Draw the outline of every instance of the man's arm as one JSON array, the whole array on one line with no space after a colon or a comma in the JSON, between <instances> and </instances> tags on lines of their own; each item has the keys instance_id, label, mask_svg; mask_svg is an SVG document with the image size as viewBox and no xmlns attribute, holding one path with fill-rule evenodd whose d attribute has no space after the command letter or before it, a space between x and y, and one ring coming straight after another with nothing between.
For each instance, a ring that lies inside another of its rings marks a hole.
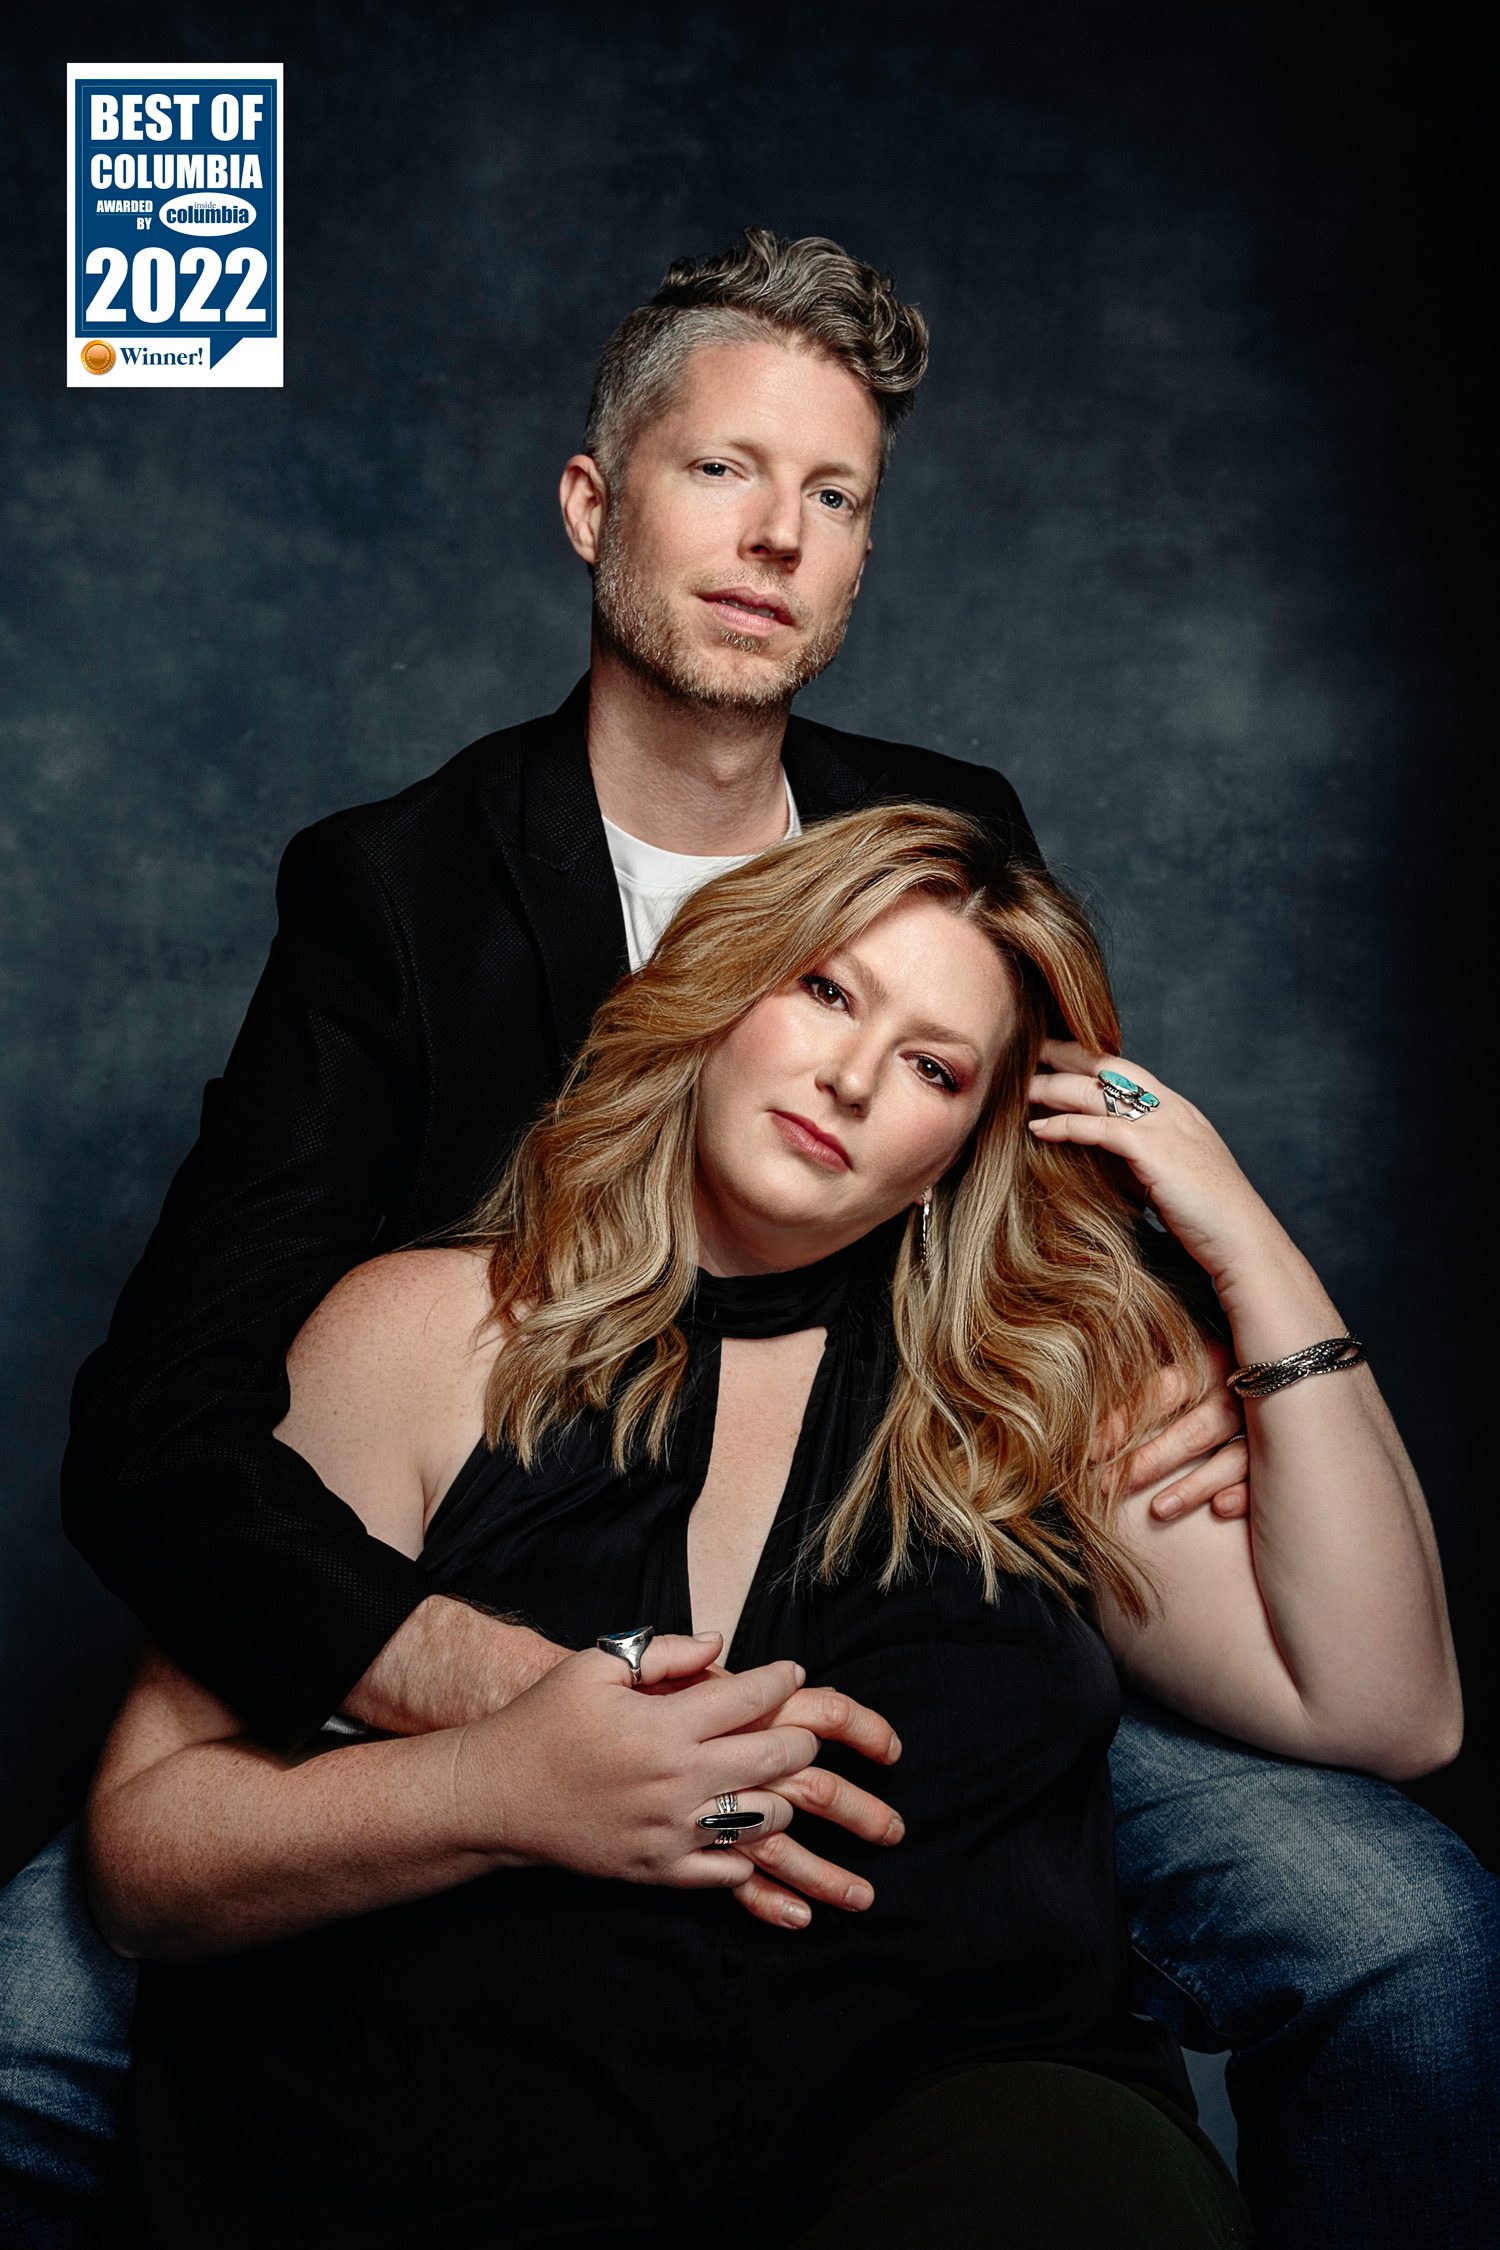
<instances>
[{"instance_id":1,"label":"man's arm","mask_svg":"<svg viewBox=\"0 0 1500 2250\"><path fill-rule=\"evenodd\" d=\"M326 822L289 846L278 883L279 927L269 960L222 1078L206 1089L200 1138L171 1186L158 1227L123 1292L106 1343L79 1372L62 1481L68 1535L179 1663L272 1741L302 1740L331 1713L430 1589L413 1562L377 1538L272 1431L287 1409L284 1355L297 1329L334 1280L365 1256L411 1162L423 1056L402 935L377 878L347 830Z\"/></svg>"}]
</instances>

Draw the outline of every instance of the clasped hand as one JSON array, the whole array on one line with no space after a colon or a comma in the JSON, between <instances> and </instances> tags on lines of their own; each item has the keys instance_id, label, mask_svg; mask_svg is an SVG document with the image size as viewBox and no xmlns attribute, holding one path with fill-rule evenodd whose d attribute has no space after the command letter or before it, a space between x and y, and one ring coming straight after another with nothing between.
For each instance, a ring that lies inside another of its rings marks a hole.
<instances>
[{"instance_id":1,"label":"clasped hand","mask_svg":"<svg viewBox=\"0 0 1500 2250\"><path fill-rule=\"evenodd\" d=\"M680 1887L726 1887L755 1918L786 1929L807 1923L810 1900L860 1912L873 1898L872 1888L787 1835L795 1810L807 1810L870 1843L896 1843L904 1827L887 1803L815 1765L821 1741L840 1741L880 1764L894 1763L901 1746L885 1719L834 1689L807 1687L802 1668L786 1660L731 1674L715 1666L722 1636L657 1635L644 1653L640 1692L617 1657L592 1649L569 1656L501 1711L464 1728L456 1754L453 1791L465 1842L500 1865L551 1865L615 1879ZM742 1811L764 1813L766 1826L729 1848L713 1846L696 1821L732 1791Z\"/></svg>"}]
</instances>

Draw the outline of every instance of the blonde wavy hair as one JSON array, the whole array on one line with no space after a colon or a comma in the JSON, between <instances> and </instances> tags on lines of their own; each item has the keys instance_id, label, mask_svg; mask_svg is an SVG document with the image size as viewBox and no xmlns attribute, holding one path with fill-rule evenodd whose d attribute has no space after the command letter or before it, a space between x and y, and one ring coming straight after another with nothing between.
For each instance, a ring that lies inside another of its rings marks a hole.
<instances>
[{"instance_id":1,"label":"blonde wavy hair","mask_svg":"<svg viewBox=\"0 0 1500 2250\"><path fill-rule=\"evenodd\" d=\"M989 1599L1001 1573L1033 1578L1069 1599L1090 1581L1138 1618L1145 1610L1138 1580L1109 1527L1113 1478L1094 1452L1101 1425L1116 1429L1118 1459L1151 1425L1152 1377L1170 1360L1208 1387L1208 1358L1188 1312L1142 1262L1126 1169L1102 1151L1043 1143L1027 1131L1027 1091L1044 1037L1069 1036L1096 1050L1118 1051L1119 1027L1101 951L1078 904L1043 870L1005 856L981 824L959 813L899 802L837 816L708 883L680 907L652 958L605 999L561 1092L524 1139L464 1237L487 1250L495 1318L513 1328L488 1380L485 1435L530 1462L547 1430L586 1409L611 1411L616 1466L640 1443L649 1459L662 1458L689 1361L680 1315L695 1280L694 1182L698 1081L708 1052L758 1001L808 971L913 893L932 897L983 932L1011 971L1019 1018L966 1149L934 1190L930 1249L919 1259L914 1212L896 1253L891 1292L896 1368L889 1399L868 1447L822 1529L819 1574L837 1575L884 1510L887 1586L922 1539L951 1547L980 1567Z\"/></svg>"}]
</instances>

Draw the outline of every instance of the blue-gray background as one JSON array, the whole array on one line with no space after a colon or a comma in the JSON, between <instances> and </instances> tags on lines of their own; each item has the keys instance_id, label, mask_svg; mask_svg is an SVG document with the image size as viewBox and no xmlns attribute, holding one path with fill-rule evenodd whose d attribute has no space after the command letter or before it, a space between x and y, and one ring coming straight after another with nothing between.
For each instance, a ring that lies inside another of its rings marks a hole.
<instances>
[{"instance_id":1,"label":"blue-gray background","mask_svg":"<svg viewBox=\"0 0 1500 2250\"><path fill-rule=\"evenodd\" d=\"M55 7L7 67L3 516L5 1124L0 1871L38 1841L78 1793L132 1630L55 1528L55 1473L73 1368L99 1336L242 1012L272 929L272 876L285 837L331 807L393 791L480 733L557 704L586 661L587 585L556 520L557 471L579 439L596 351L677 253L718 248L746 221L830 235L891 271L933 324L933 370L895 459L848 648L804 706L835 721L1003 765L1055 861L1084 883L1110 927L1132 1050L1216 1117L1366 1339L1426 1477L1460 1608L1476 1589L1475 1504L1462 1468L1461 1281L1472 1261L1480 1130L1463 1079L1486 1018L1456 987L1452 914L1463 885L1455 775L1477 696L1473 491L1476 36L1461 11L1430 5L1399 38L1355 12L1061 0L1027 7L463 5ZM61 381L66 60L284 60L287 133L285 390L66 392ZM1472 1825L1474 1751L1427 1798Z\"/></svg>"}]
</instances>

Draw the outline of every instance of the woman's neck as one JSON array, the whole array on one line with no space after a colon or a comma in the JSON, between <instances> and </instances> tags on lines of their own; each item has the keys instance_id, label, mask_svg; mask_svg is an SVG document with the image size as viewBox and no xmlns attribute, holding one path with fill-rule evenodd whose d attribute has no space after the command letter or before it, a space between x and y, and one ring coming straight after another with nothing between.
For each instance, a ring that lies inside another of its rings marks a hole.
<instances>
[{"instance_id":1,"label":"woman's neck","mask_svg":"<svg viewBox=\"0 0 1500 2250\"><path fill-rule=\"evenodd\" d=\"M700 1213L696 1262L704 1273L723 1280L799 1271L832 1257L863 1237L839 1232L827 1234L812 1229L782 1229L762 1234L736 1231L706 1221Z\"/></svg>"}]
</instances>

